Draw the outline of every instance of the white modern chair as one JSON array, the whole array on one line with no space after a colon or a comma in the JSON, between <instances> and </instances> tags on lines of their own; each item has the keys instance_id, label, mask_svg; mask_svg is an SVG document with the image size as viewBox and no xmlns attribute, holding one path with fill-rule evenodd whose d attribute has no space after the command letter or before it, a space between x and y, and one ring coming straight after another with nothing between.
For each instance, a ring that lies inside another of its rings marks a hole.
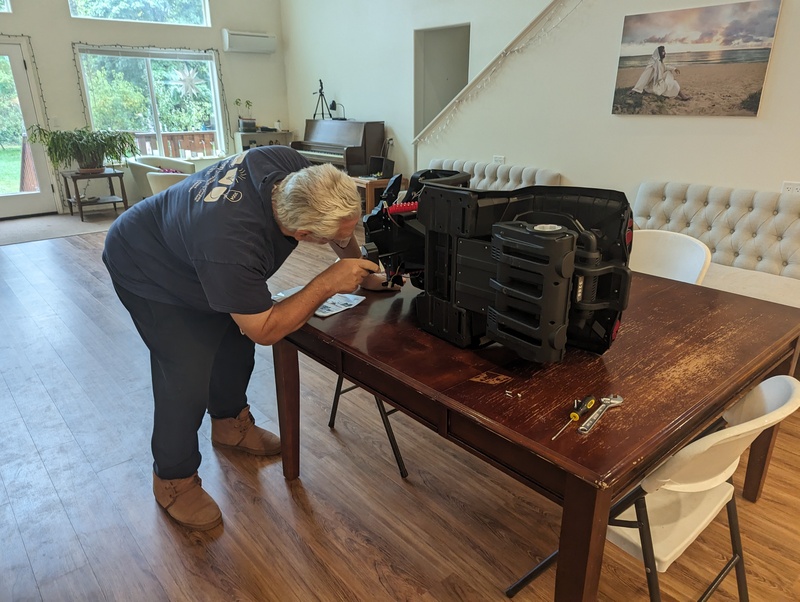
<instances>
[{"instance_id":1,"label":"white modern chair","mask_svg":"<svg viewBox=\"0 0 800 602\"><path fill-rule=\"evenodd\" d=\"M151 190L151 194L154 195L175 184L187 178L193 174L183 173L174 173L148 172L146 176Z\"/></svg>"},{"instance_id":2,"label":"white modern chair","mask_svg":"<svg viewBox=\"0 0 800 602\"><path fill-rule=\"evenodd\" d=\"M147 174L153 172L161 172L162 169L176 170L182 173L189 174L195 173L195 164L191 162L180 159L168 157L151 155L144 156L133 158L127 160L127 165L142 198L152 196L153 192L147 178Z\"/></svg>"},{"instance_id":3,"label":"white modern chair","mask_svg":"<svg viewBox=\"0 0 800 602\"><path fill-rule=\"evenodd\" d=\"M763 382L728 410L723 417L728 426L694 441L683 448L648 475L640 484L642 495L636 499L634 504L611 521L607 534L608 540L633 556L644 561L651 600L660 600L658 572L665 572L726 506L733 551L733 555L700 599L705 600L719 585L731 569L735 567L740 601L748 599L745 569L733 487L731 478L738 465L741 455L761 432L777 424L800 407L800 382L791 376L775 376Z\"/></svg>"},{"instance_id":4,"label":"white modern chair","mask_svg":"<svg viewBox=\"0 0 800 602\"><path fill-rule=\"evenodd\" d=\"M722 415L727 427L694 440L656 468L612 508L607 537L611 543L644 562L651 602L661 600L657 572L665 572L714 520L726 506L733 554L699 600L707 600L731 570L735 568L740 601L748 600L746 577L732 478L742 454L761 432L774 426L800 408L800 381L790 376L782 375L766 379ZM559 553L557 549L506 590L507 597L512 597L555 562Z\"/></svg>"},{"instance_id":5,"label":"white modern chair","mask_svg":"<svg viewBox=\"0 0 800 602\"><path fill-rule=\"evenodd\" d=\"M631 254L628 267L634 271L694 284L701 284L711 260L710 249L702 242L686 234L662 230L639 229L634 231Z\"/></svg>"}]
</instances>

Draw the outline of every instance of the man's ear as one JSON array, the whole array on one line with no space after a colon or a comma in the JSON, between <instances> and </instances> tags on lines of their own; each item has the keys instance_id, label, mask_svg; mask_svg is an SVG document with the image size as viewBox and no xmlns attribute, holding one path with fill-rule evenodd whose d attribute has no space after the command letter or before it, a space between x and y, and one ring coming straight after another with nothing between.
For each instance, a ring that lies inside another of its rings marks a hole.
<instances>
[{"instance_id":1,"label":"man's ear","mask_svg":"<svg viewBox=\"0 0 800 602\"><path fill-rule=\"evenodd\" d=\"M296 240L300 241L304 241L308 239L308 238L312 236L311 232L307 230L296 230L293 235Z\"/></svg>"}]
</instances>

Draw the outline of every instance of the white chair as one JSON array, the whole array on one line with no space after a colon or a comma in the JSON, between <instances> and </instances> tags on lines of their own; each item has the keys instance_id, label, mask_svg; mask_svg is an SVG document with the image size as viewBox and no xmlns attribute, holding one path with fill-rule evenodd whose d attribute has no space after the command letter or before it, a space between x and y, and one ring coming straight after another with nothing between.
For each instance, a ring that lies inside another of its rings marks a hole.
<instances>
[{"instance_id":1,"label":"white chair","mask_svg":"<svg viewBox=\"0 0 800 602\"><path fill-rule=\"evenodd\" d=\"M184 173L174 173L148 172L146 176L151 190L151 194L154 195L175 184L189 177L192 174Z\"/></svg>"},{"instance_id":2,"label":"white chair","mask_svg":"<svg viewBox=\"0 0 800 602\"><path fill-rule=\"evenodd\" d=\"M686 234L662 230L639 229L634 231L631 254L628 266L634 271L694 284L701 284L711 260L710 249L702 242Z\"/></svg>"},{"instance_id":3,"label":"white chair","mask_svg":"<svg viewBox=\"0 0 800 602\"><path fill-rule=\"evenodd\" d=\"M644 562L651 601L661 601L657 572L665 572L719 514L726 506L733 554L699 600L705 600L713 593L732 569L736 570L739 600L748 601L746 578L732 479L742 454L761 432L774 426L800 408L800 381L790 376L782 375L766 379L722 415L727 427L694 440L656 468L631 492L615 504L611 511L607 536L611 543ZM555 562L559 553L557 549L506 590L507 597L512 597Z\"/></svg>"},{"instance_id":4,"label":"white chair","mask_svg":"<svg viewBox=\"0 0 800 602\"><path fill-rule=\"evenodd\" d=\"M127 163L137 188L142 198L152 196L153 192L147 178L147 173L156 172L160 172L164 169L175 170L182 173L189 174L195 173L195 164L191 162L169 157L150 155L139 157L128 159Z\"/></svg>"},{"instance_id":5,"label":"white chair","mask_svg":"<svg viewBox=\"0 0 800 602\"><path fill-rule=\"evenodd\" d=\"M634 504L611 521L607 536L610 541L631 555L644 561L651 600L660 600L657 572L665 572L726 506L733 552L732 557L703 595L702 601L715 590L731 569L735 566L740 600L748 600L745 570L733 487L731 477L738 465L741 455L761 432L777 424L800 407L800 381L788 376L775 376L763 382L722 415L728 426L694 441L683 448L653 471L640 483L641 495Z\"/></svg>"}]
</instances>

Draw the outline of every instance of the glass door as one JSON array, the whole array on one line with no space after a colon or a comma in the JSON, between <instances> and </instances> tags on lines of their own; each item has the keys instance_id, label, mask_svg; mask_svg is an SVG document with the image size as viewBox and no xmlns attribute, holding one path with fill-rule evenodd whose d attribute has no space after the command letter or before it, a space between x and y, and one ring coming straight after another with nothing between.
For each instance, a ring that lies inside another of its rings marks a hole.
<instances>
[{"instance_id":1,"label":"glass door","mask_svg":"<svg viewBox=\"0 0 800 602\"><path fill-rule=\"evenodd\" d=\"M41 145L30 145L27 140L27 128L37 122L29 73L24 62L21 46L13 44L0 44L0 218L16 217L56 212L58 204L51 182L46 156Z\"/></svg>"}]
</instances>

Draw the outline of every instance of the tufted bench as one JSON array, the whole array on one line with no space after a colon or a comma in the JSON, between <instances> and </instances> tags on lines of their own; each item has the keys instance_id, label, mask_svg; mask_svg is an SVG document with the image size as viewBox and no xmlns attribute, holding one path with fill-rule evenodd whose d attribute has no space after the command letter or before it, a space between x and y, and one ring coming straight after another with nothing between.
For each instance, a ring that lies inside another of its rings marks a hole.
<instances>
[{"instance_id":1,"label":"tufted bench","mask_svg":"<svg viewBox=\"0 0 800 602\"><path fill-rule=\"evenodd\" d=\"M800 196L766 191L758 191L669 182L643 182L639 188L632 208L636 228L669 230L687 234L704 242L711 249L712 262L703 282L705 286L793 306L800 307Z\"/></svg>"},{"instance_id":2,"label":"tufted bench","mask_svg":"<svg viewBox=\"0 0 800 602\"><path fill-rule=\"evenodd\" d=\"M510 190L535 185L560 185L561 175L551 170L527 166L519 166L463 160L443 159L432 159L428 167L432 169L441 169L462 171L471 174L469 187L478 190Z\"/></svg>"}]
</instances>

